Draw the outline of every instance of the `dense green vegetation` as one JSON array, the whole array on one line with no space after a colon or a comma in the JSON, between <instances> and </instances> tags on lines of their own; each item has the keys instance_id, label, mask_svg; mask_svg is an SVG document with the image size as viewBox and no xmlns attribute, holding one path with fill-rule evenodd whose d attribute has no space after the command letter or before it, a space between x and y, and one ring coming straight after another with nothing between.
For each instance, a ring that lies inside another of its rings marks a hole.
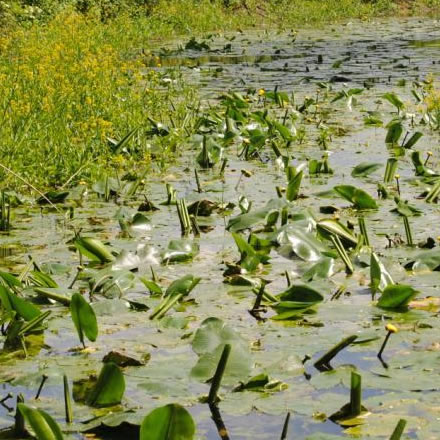
<instances>
[{"instance_id":1,"label":"dense green vegetation","mask_svg":"<svg viewBox=\"0 0 440 440\"><path fill-rule=\"evenodd\" d=\"M3 24L0 33L0 163L38 186L61 186L70 182L93 178L109 167L130 168L133 160L148 167L151 158L149 118L160 121L172 105L178 120L192 106L196 105L196 92L178 81L165 92L161 89L161 74L143 67L145 55L158 41L179 35L190 35L216 31L226 32L255 26L289 28L311 24L319 25L343 19L366 19L380 15L418 13L428 6L435 14L435 2L415 1L403 9L401 3L388 0L367 2L358 0L296 1L208 1L204 0L146 1L60 1L43 0L20 2L0 2L0 16ZM174 130L173 135L155 156L160 169L168 162L175 147L181 140L182 131ZM122 156L112 147L135 129L134 144L129 156ZM10 172L2 173L2 179L16 186L18 182Z\"/></svg>"},{"instance_id":2,"label":"dense green vegetation","mask_svg":"<svg viewBox=\"0 0 440 440\"><path fill-rule=\"evenodd\" d=\"M439 297L440 95L438 88L440 33L436 20L389 18L396 15L436 13L436 2L277 0L42 1L38 2L1 2L0 83L0 439L76 440L81 438L151 440L303 439L308 440L367 438L380 440L437 439L439 432Z\"/></svg>"}]
</instances>

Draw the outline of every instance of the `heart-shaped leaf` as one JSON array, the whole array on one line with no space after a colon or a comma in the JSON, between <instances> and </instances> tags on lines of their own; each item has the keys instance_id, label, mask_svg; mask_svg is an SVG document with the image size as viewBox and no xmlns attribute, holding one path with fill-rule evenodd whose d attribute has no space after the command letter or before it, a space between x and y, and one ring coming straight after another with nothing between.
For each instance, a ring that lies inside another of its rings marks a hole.
<instances>
[{"instance_id":1,"label":"heart-shaped leaf","mask_svg":"<svg viewBox=\"0 0 440 440\"><path fill-rule=\"evenodd\" d=\"M230 344L232 348L223 378L223 383L233 383L237 381L248 377L251 369L250 354L248 343L233 329L217 318L211 317L203 321L196 333L192 342L192 347L194 351L199 357L198 361L191 371L191 376L201 381L206 381L212 378L216 370L217 366L225 345Z\"/></svg>"}]
</instances>

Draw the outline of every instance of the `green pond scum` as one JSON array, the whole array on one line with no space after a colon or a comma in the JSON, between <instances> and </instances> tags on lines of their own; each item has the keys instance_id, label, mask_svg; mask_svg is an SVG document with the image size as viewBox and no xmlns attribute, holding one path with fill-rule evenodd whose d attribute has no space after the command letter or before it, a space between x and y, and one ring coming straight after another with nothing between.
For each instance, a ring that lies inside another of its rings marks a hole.
<instances>
[{"instance_id":1,"label":"green pond scum","mask_svg":"<svg viewBox=\"0 0 440 440\"><path fill-rule=\"evenodd\" d=\"M299 1L296 13L288 1L164 2L127 2L1 3L0 20L10 20L0 35L0 110L2 140L0 162L0 438L49 440L72 439L208 440L217 439L440 439L440 225L440 146L439 23L433 18L385 18L390 11L435 13L436 2L331 2ZM187 7L195 8L185 24L179 14ZM321 14L333 7L333 15L325 22ZM316 28L297 25L309 13L303 24L320 23ZM272 24L282 11L278 29ZM324 25L343 18L344 23Z\"/></svg>"}]
</instances>

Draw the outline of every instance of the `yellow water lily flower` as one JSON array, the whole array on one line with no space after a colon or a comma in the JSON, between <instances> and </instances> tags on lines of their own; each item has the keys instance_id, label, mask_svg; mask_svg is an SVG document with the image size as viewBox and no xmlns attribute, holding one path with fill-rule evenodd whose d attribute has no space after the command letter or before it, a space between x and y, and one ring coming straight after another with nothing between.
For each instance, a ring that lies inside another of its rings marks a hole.
<instances>
[{"instance_id":1,"label":"yellow water lily flower","mask_svg":"<svg viewBox=\"0 0 440 440\"><path fill-rule=\"evenodd\" d=\"M385 327L387 331L392 333L396 333L398 332L398 328L395 325L391 324L387 324Z\"/></svg>"}]
</instances>

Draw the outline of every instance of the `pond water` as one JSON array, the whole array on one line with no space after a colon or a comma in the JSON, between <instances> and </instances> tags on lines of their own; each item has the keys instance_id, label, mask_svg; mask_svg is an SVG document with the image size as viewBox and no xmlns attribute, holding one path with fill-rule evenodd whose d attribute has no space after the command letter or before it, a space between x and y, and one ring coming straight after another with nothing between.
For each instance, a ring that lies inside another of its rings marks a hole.
<instances>
[{"instance_id":1,"label":"pond water","mask_svg":"<svg viewBox=\"0 0 440 440\"><path fill-rule=\"evenodd\" d=\"M327 240L316 236L316 221L325 218L337 219L358 231L358 217L364 216L371 245L395 282L416 288L418 299L439 298L440 279L435 264L418 264L419 270L408 271L403 267L428 249L407 246L403 217L392 211L398 193L422 214L408 217L415 244L440 236L438 205L419 198L437 176L416 176L410 151L385 144L386 123L398 117L405 131L424 134L414 148L434 171L439 171L439 133L423 121L423 107L412 92L423 93L421 85L428 75L440 73L440 23L426 18L337 25L318 30L306 29L287 33L253 31L195 40L185 49L186 42L175 41L153 51L160 58L160 71L171 78L178 74L198 88L201 98L199 114L213 118L212 125L202 121L200 133L213 137L221 124L215 122L215 112L230 111L237 103L252 106L247 112L268 109L272 118L280 118L295 136L286 149L281 131L276 139L295 166L321 160L324 153L334 174L304 174L298 199L286 207L293 229L315 236L304 252L317 252L320 258L334 256L328 276L303 276L320 259L303 257L290 230L283 245L270 251L270 261L248 275L256 284L261 277L271 282L265 289L274 295L287 290L286 271L293 285L303 283L322 293L324 300L289 320L256 320L250 313L256 297L247 279L229 278L236 283L225 283L224 271L240 259L228 222L240 215L239 203L253 202L250 212L263 211L257 221L244 219L250 225L236 230L247 236L248 228L260 229L259 238L273 238L268 231L261 231L267 220L266 202L278 198L276 188L288 186L281 159L275 158L270 139L248 160L237 154L256 134L248 124L263 124L256 117L234 122L241 132L223 151L229 161L221 178L218 164L209 169L197 168L203 193L198 193L194 173L201 140L189 140L177 163L169 167L165 175L151 175L135 197L118 196L107 202L96 195L96 187L79 186L71 191L65 203L76 207L73 221L49 208L15 208L12 232L0 236L0 266L4 272L19 273L28 262L27 255L55 279L64 295L77 272L78 254L68 249L76 231L99 239L121 254L117 261L122 268L108 285L104 284L110 266L89 265L74 287L85 292L99 285L92 304L99 322L99 337L86 351L72 350L79 343L68 309L58 303L50 305L40 298L39 307L52 310L43 338L34 341L26 359L20 350L1 353L0 398L9 393L24 393L25 401L44 409L57 420L70 438L84 438L81 432L103 426L96 438L122 438L153 408L173 402L184 405L195 419L198 439L220 438L208 406L198 400L209 391L209 382L193 373L199 358L191 344L204 319L215 316L235 331L231 371L224 377L219 410L231 439L279 439L287 412L291 413L288 438L389 438L399 419L408 420L404 438L437 439L440 432L440 369L438 301L416 302L408 309L380 308L372 300L370 284L370 253L366 248L353 256L354 273L348 276L343 263ZM93 409L75 401L73 425L65 425L62 377L66 373L71 383L99 373L104 355L113 350L138 358L151 354L145 365L124 368L126 388L122 405L106 409ZM207 198L218 206L209 217L198 217L202 235L189 241L201 248L191 260L181 263L158 264L170 241L181 237L176 207L161 204L167 197L165 184L171 184L187 204ZM150 265L164 289L174 280L192 273L202 279L186 300L160 320L148 319L160 299L151 296L139 276L151 279ZM355 369L362 375L363 404L369 411L361 425L341 426L327 419L350 400L350 373ZM378 201L378 209L359 211L331 190L339 184L360 187ZM349 335L356 335L358 340L336 356L332 371L320 372L313 365L326 351ZM232 392L233 387L263 372L284 385L272 390ZM129 224L145 195L160 210L144 213L150 221L138 228L129 225L131 238L121 233L120 223ZM388 184L389 199L377 199L388 157L397 157L399 179ZM401 330L392 335L384 354L388 369L376 357L386 333L385 323L394 322ZM15 403L12 398L0 407L0 427L12 426ZM237 97L221 102L219 95L228 91L246 92L263 89L243 104ZM352 176L353 168L363 162L378 164L369 176ZM382 95L394 92L405 106L398 111ZM271 102L269 91L286 92L290 102ZM33 400L44 373L49 376L38 401ZM309 109L298 111L308 98L314 100ZM146 65L157 66L158 58L146 58ZM276 310L269 307L263 317L272 318ZM116 193L124 182L110 181ZM26 295L33 297L35 287L31 281ZM376 118L383 123L366 124L366 118ZM313 239L328 249L322 253ZM345 293L333 297L342 285ZM217 362L209 358L210 372ZM347 93L334 100L343 89ZM231 201L236 207L223 207Z\"/></svg>"}]
</instances>

